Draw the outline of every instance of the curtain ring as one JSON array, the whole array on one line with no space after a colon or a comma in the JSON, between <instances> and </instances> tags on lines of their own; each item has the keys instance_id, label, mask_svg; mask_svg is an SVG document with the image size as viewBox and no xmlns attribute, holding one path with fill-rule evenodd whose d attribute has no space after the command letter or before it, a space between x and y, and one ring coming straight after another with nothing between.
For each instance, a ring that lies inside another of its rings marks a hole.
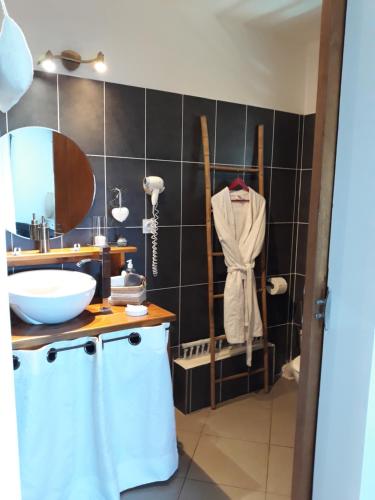
<instances>
[{"instance_id":1,"label":"curtain ring","mask_svg":"<svg viewBox=\"0 0 375 500\"><path fill-rule=\"evenodd\" d=\"M16 370L19 368L21 363L18 357L18 356L13 355L13 369Z\"/></svg>"},{"instance_id":2,"label":"curtain ring","mask_svg":"<svg viewBox=\"0 0 375 500\"><path fill-rule=\"evenodd\" d=\"M136 332L132 332L129 336L128 339L129 343L134 346L139 345L141 342L141 336L140 334Z\"/></svg>"},{"instance_id":3,"label":"curtain ring","mask_svg":"<svg viewBox=\"0 0 375 500\"><path fill-rule=\"evenodd\" d=\"M89 341L85 344L84 348L85 352L89 355L92 355L96 353L96 345L94 341Z\"/></svg>"},{"instance_id":4,"label":"curtain ring","mask_svg":"<svg viewBox=\"0 0 375 500\"><path fill-rule=\"evenodd\" d=\"M57 356L57 352L55 348L51 348L47 353L47 360L50 364L51 363L55 361Z\"/></svg>"}]
</instances>

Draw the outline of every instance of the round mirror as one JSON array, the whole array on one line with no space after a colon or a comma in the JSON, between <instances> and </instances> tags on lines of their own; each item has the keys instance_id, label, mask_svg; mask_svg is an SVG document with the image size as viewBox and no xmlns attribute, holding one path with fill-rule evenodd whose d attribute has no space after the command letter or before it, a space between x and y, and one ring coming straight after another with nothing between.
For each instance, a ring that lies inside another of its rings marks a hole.
<instances>
[{"instance_id":1,"label":"round mirror","mask_svg":"<svg viewBox=\"0 0 375 500\"><path fill-rule=\"evenodd\" d=\"M50 230L50 237L58 236L68 232L79 224L83 219L92 205L95 192L95 180L87 157L71 139L53 130L41 127L25 127L10 132L0 138L0 161L2 182L5 182L7 201L6 228L11 232L24 237L30 237L29 226L34 214L39 223L44 215Z\"/></svg>"}]
</instances>

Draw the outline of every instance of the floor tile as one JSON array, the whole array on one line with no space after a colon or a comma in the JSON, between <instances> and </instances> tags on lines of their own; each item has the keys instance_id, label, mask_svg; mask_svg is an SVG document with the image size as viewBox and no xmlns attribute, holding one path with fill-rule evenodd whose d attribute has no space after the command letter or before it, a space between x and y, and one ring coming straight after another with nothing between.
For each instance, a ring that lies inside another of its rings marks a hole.
<instances>
[{"instance_id":1,"label":"floor tile","mask_svg":"<svg viewBox=\"0 0 375 500\"><path fill-rule=\"evenodd\" d=\"M181 493L180 500L265 500L264 492L256 492L234 487L193 480L186 480Z\"/></svg>"},{"instance_id":2,"label":"floor tile","mask_svg":"<svg viewBox=\"0 0 375 500\"><path fill-rule=\"evenodd\" d=\"M294 446L295 431L296 423L296 403L292 402L291 407L283 406L279 407L277 406L273 409L272 414L271 437L271 444L290 447Z\"/></svg>"},{"instance_id":3,"label":"floor tile","mask_svg":"<svg viewBox=\"0 0 375 500\"><path fill-rule=\"evenodd\" d=\"M241 488L247 489L251 491L265 491L266 482L268 445L264 444L205 435L202 435L194 455L188 475L188 479L193 479L210 482L218 483Z\"/></svg>"},{"instance_id":4,"label":"floor tile","mask_svg":"<svg viewBox=\"0 0 375 500\"><path fill-rule=\"evenodd\" d=\"M154 483L150 485L143 486L126 491L121 494L121 500L178 500L184 479L180 477L175 476L167 482L159 483Z\"/></svg>"},{"instance_id":5,"label":"floor tile","mask_svg":"<svg viewBox=\"0 0 375 500\"><path fill-rule=\"evenodd\" d=\"M216 410L211 412L208 418L205 426L203 432L205 434L251 441L265 443L269 442L271 419L271 408L266 404L251 398L239 399L241 400L231 401L228 405L219 406Z\"/></svg>"},{"instance_id":6,"label":"floor tile","mask_svg":"<svg viewBox=\"0 0 375 500\"><path fill-rule=\"evenodd\" d=\"M291 494L292 473L293 465L293 455L294 451L293 448L283 447L271 445L270 449L268 470L267 487L267 493L274 493L287 496Z\"/></svg>"},{"instance_id":7,"label":"floor tile","mask_svg":"<svg viewBox=\"0 0 375 500\"><path fill-rule=\"evenodd\" d=\"M267 493L266 496L266 500L291 500L291 497L289 496L275 494L269 493Z\"/></svg>"},{"instance_id":8,"label":"floor tile","mask_svg":"<svg viewBox=\"0 0 375 500\"><path fill-rule=\"evenodd\" d=\"M177 430L177 437L179 445L179 465L177 475L181 477L185 477L188 471L191 460L197 447L200 435L199 433L185 431L181 431Z\"/></svg>"},{"instance_id":9,"label":"floor tile","mask_svg":"<svg viewBox=\"0 0 375 500\"><path fill-rule=\"evenodd\" d=\"M209 415L209 409L205 409L196 411L187 415L184 414L180 411L176 409L176 426L177 430L193 432L201 432L206 422Z\"/></svg>"}]
</instances>

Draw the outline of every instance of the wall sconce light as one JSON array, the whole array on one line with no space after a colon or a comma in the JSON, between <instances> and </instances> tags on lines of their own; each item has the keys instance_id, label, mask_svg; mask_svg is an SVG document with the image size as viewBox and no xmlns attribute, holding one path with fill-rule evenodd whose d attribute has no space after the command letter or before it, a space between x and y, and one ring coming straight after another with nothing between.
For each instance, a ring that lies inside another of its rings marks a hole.
<instances>
[{"instance_id":1,"label":"wall sconce light","mask_svg":"<svg viewBox=\"0 0 375 500\"><path fill-rule=\"evenodd\" d=\"M54 55L49 49L44 55L40 57L37 63L42 66L43 69L48 72L54 72L56 69L56 65L55 60L61 60L62 64L67 70L72 71L76 70L81 64L92 63L94 67L97 72L102 73L106 71L107 67L104 60L104 55L102 52L98 52L96 57L91 59L82 59L80 54L72 50L64 50L59 54Z\"/></svg>"}]
</instances>

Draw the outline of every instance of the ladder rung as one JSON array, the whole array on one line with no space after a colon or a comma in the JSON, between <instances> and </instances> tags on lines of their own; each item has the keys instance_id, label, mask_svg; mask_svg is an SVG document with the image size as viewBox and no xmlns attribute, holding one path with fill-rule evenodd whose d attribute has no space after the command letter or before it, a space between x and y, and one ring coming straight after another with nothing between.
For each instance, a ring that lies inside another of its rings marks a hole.
<instances>
[{"instance_id":1,"label":"ladder rung","mask_svg":"<svg viewBox=\"0 0 375 500\"><path fill-rule=\"evenodd\" d=\"M216 299L220 299L224 298L224 293L220 294L213 294L213 298Z\"/></svg>"},{"instance_id":2,"label":"ladder rung","mask_svg":"<svg viewBox=\"0 0 375 500\"><path fill-rule=\"evenodd\" d=\"M214 337L215 341L219 340L223 340L226 339L226 335L224 334L217 336Z\"/></svg>"},{"instance_id":3,"label":"ladder rung","mask_svg":"<svg viewBox=\"0 0 375 500\"><path fill-rule=\"evenodd\" d=\"M215 257L219 257L224 256L223 252L212 252L212 256Z\"/></svg>"},{"instance_id":4,"label":"ladder rung","mask_svg":"<svg viewBox=\"0 0 375 500\"><path fill-rule=\"evenodd\" d=\"M225 377L220 378L215 380L215 383L218 383L227 381L234 380L242 378L253 375L259 373L261 373L265 371L264 368L260 368L252 371L243 372Z\"/></svg>"},{"instance_id":5,"label":"ladder rung","mask_svg":"<svg viewBox=\"0 0 375 500\"><path fill-rule=\"evenodd\" d=\"M265 371L264 367L262 368L260 368L255 370L251 370L249 371L249 375L253 375L259 373L261 373Z\"/></svg>"},{"instance_id":6,"label":"ladder rung","mask_svg":"<svg viewBox=\"0 0 375 500\"><path fill-rule=\"evenodd\" d=\"M210 166L211 170L215 170L227 172L239 172L243 173L248 172L254 172L254 173L258 172L258 167L250 167L230 166L218 164L211 164Z\"/></svg>"},{"instance_id":7,"label":"ladder rung","mask_svg":"<svg viewBox=\"0 0 375 500\"><path fill-rule=\"evenodd\" d=\"M249 372L243 372L236 374L225 377L220 378L215 380L215 383L226 382L224 381L234 380L246 377L249 375Z\"/></svg>"}]
</instances>

